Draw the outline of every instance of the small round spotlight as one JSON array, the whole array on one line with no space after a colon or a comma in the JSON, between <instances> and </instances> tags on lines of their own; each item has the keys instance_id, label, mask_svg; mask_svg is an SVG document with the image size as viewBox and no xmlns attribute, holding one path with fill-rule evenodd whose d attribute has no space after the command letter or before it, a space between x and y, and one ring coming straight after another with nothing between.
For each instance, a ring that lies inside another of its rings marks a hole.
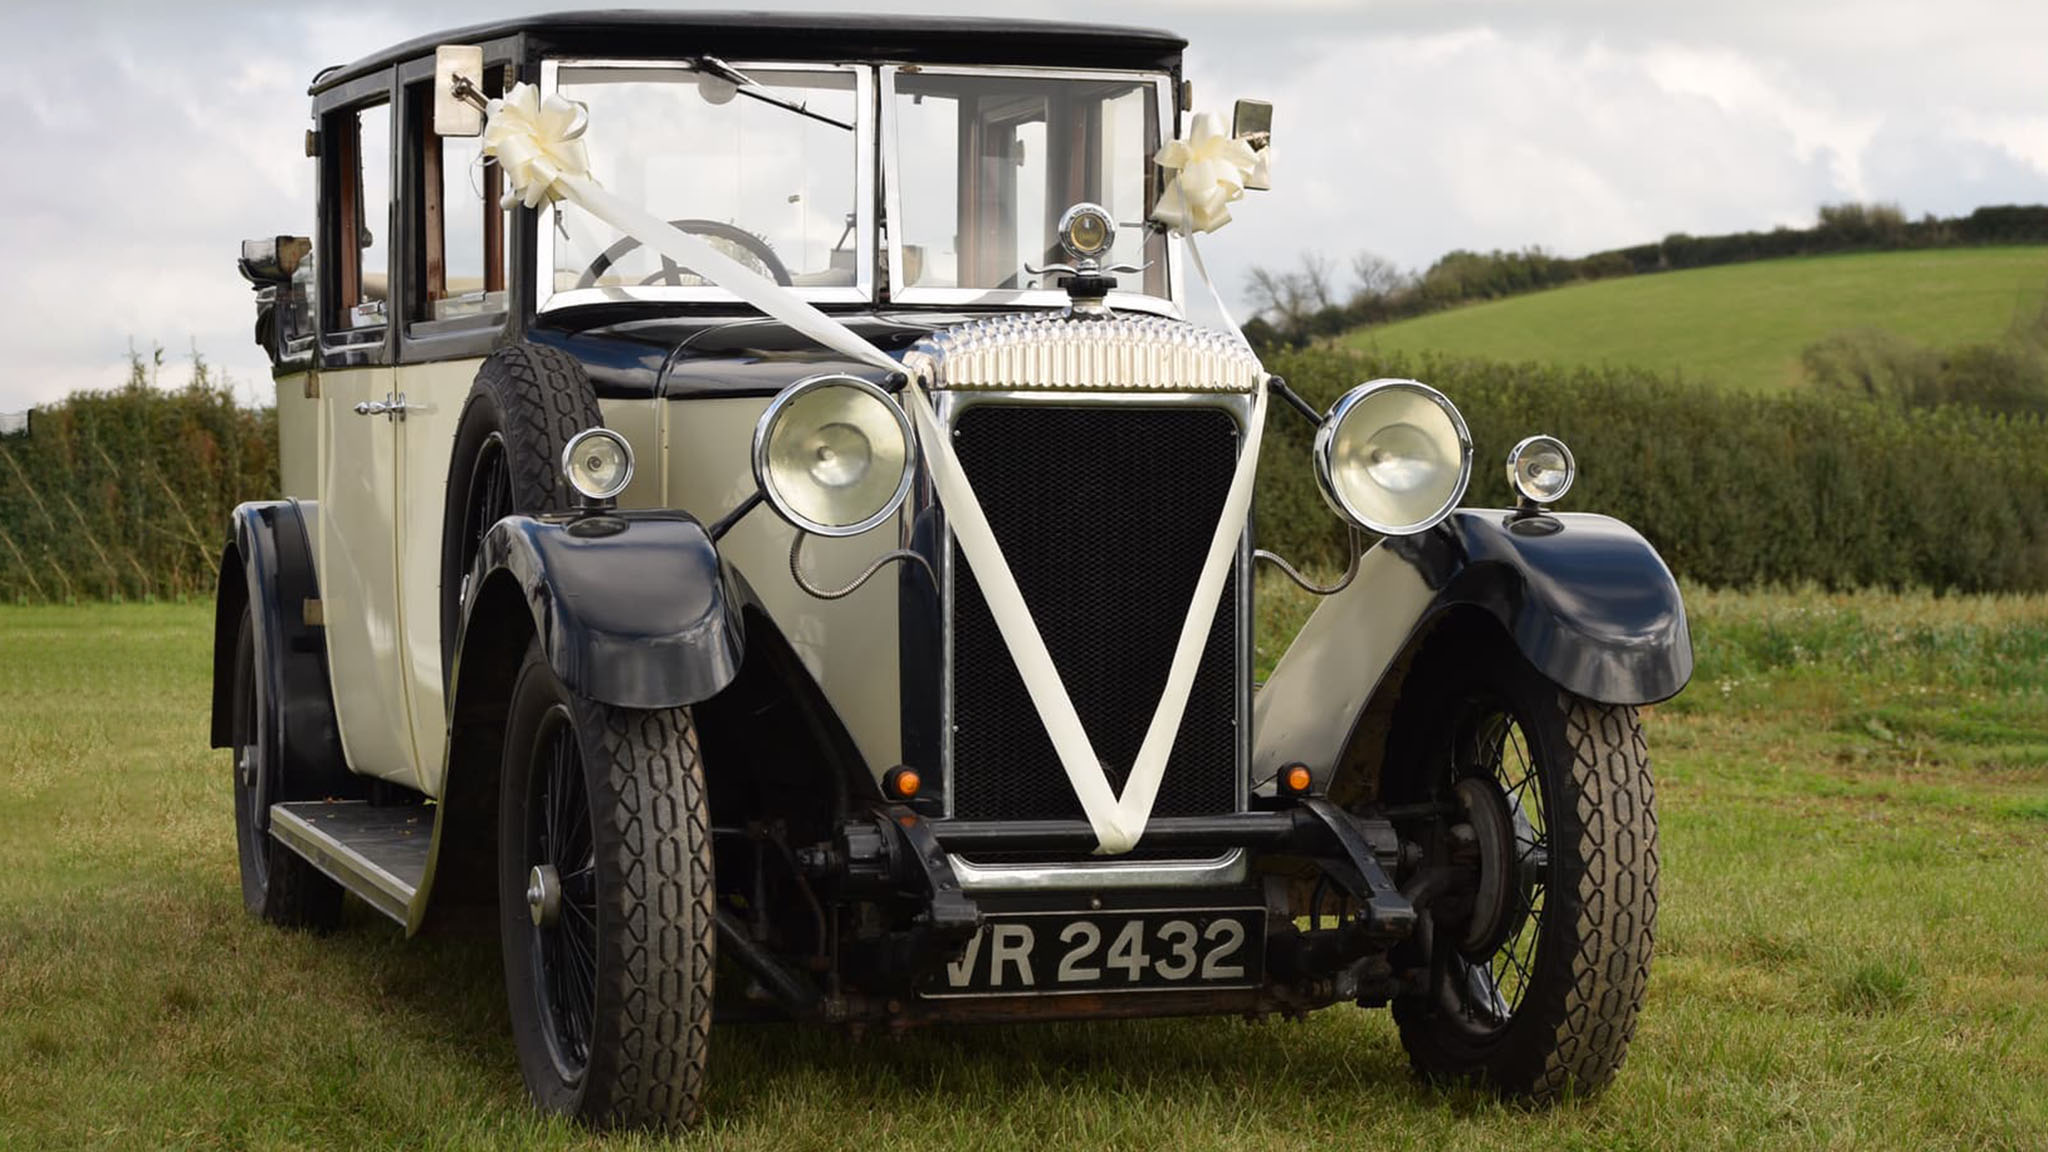
<instances>
[{"instance_id":1,"label":"small round spotlight","mask_svg":"<svg viewBox=\"0 0 2048 1152\"><path fill-rule=\"evenodd\" d=\"M1358 386L1336 401L1317 432L1312 455L1320 489L1332 508L1355 525L1387 537L1422 533L1442 520L1464 495L1471 471L1471 441L1465 422L1453 404L1438 391L1411 379L1377 379Z\"/></svg>"},{"instance_id":2,"label":"small round spotlight","mask_svg":"<svg viewBox=\"0 0 2048 1152\"><path fill-rule=\"evenodd\" d=\"M1506 465L1509 483L1525 500L1537 505L1551 505L1564 496L1575 480L1575 461L1568 447L1559 439L1545 435L1534 435L1521 440L1508 454Z\"/></svg>"},{"instance_id":3,"label":"small round spotlight","mask_svg":"<svg viewBox=\"0 0 2048 1152\"><path fill-rule=\"evenodd\" d=\"M562 470L570 485L587 500L600 502L614 499L627 487L633 475L634 461L630 446L619 433L605 428L592 428L578 434L565 445L562 460Z\"/></svg>"},{"instance_id":4,"label":"small round spotlight","mask_svg":"<svg viewBox=\"0 0 2048 1152\"><path fill-rule=\"evenodd\" d=\"M1065 212L1058 222L1057 231L1062 247L1076 259L1099 259L1109 251L1115 240L1115 225L1107 210L1096 204L1085 202L1074 205Z\"/></svg>"},{"instance_id":5,"label":"small round spotlight","mask_svg":"<svg viewBox=\"0 0 2048 1152\"><path fill-rule=\"evenodd\" d=\"M893 515L908 494L914 462L909 419L896 402L872 382L841 374L828 374L800 380L776 396L757 423L753 445L754 474L764 494L780 515L803 531L822 536L851 536L867 531Z\"/></svg>"}]
</instances>

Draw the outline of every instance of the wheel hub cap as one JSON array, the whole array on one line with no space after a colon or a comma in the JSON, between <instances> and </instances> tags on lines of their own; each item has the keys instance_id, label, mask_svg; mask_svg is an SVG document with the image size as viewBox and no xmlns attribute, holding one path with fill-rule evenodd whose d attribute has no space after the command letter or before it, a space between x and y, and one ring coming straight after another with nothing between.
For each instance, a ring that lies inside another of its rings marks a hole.
<instances>
[{"instance_id":1,"label":"wheel hub cap","mask_svg":"<svg viewBox=\"0 0 2048 1152\"><path fill-rule=\"evenodd\" d=\"M1465 777L1456 784L1456 795L1471 828L1479 859L1479 876L1473 899L1472 914L1459 944L1468 955L1489 955L1498 947L1509 926L1510 910L1516 907L1515 895L1517 875L1510 875L1516 861L1516 821L1508 799L1497 783L1489 778Z\"/></svg>"},{"instance_id":2,"label":"wheel hub cap","mask_svg":"<svg viewBox=\"0 0 2048 1152\"><path fill-rule=\"evenodd\" d=\"M537 865L530 870L526 896L532 923L539 927L551 927L558 921L560 913L561 883L556 869L551 865Z\"/></svg>"}]
</instances>

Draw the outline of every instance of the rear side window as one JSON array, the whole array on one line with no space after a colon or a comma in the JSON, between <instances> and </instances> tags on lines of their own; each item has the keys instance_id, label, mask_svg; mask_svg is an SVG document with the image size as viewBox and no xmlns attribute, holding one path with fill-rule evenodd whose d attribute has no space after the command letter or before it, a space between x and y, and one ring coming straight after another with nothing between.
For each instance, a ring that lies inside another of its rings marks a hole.
<instances>
[{"instance_id":1,"label":"rear side window","mask_svg":"<svg viewBox=\"0 0 2048 1152\"><path fill-rule=\"evenodd\" d=\"M407 97L418 153L414 218L418 239L409 313L416 330L467 328L487 323L506 312L506 258L507 212L499 206L504 186L498 166L484 163L480 137L441 137L432 132L432 93L427 83L411 87ZM506 68L493 68L486 72L482 85L487 96L502 93Z\"/></svg>"},{"instance_id":2,"label":"rear side window","mask_svg":"<svg viewBox=\"0 0 2048 1152\"><path fill-rule=\"evenodd\" d=\"M378 103L329 115L323 130L323 154L330 169L327 177L333 206L326 238L332 277L328 322L330 332L347 333L383 328L387 321L390 284L392 201L390 104Z\"/></svg>"}]
</instances>

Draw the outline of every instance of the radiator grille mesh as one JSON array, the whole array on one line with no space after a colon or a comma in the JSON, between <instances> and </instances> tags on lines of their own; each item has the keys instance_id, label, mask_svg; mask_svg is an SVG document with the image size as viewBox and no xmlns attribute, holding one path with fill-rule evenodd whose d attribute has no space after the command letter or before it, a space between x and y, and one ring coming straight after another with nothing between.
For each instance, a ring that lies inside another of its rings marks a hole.
<instances>
[{"instance_id":1,"label":"radiator grille mesh","mask_svg":"<svg viewBox=\"0 0 2048 1152\"><path fill-rule=\"evenodd\" d=\"M1240 429L1229 411L1216 407L1006 405L989 403L964 408L955 423L955 447L1112 786L1120 791L1160 699L1176 641L1234 471ZM954 617L952 678L954 815L964 819L1077 819L1083 814L964 557L953 559ZM1153 814L1161 816L1220 814L1237 809L1236 672L1238 581L1234 568L1218 608Z\"/></svg>"}]
</instances>

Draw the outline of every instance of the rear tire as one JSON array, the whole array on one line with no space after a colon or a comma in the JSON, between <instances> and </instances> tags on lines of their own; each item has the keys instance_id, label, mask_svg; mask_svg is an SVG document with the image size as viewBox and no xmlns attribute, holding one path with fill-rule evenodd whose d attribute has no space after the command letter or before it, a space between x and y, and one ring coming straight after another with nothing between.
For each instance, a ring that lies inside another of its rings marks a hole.
<instances>
[{"instance_id":1,"label":"rear tire","mask_svg":"<svg viewBox=\"0 0 2048 1152\"><path fill-rule=\"evenodd\" d=\"M280 759L274 716L262 706L258 691L261 669L257 652L251 608L245 605L238 627L233 673L234 793L235 822L242 893L247 911L269 922L286 927L329 930L341 923L343 888L269 834L269 805L282 794L279 787Z\"/></svg>"},{"instance_id":2,"label":"rear tire","mask_svg":"<svg viewBox=\"0 0 2048 1152\"><path fill-rule=\"evenodd\" d=\"M691 1125L700 1117L716 966L713 874L709 817L694 728L688 708L641 710L612 707L573 697L556 677L536 643L530 647L514 684L505 743L498 843L501 936L512 1027L525 1083L541 1108L599 1126L670 1128Z\"/></svg>"},{"instance_id":3,"label":"rear tire","mask_svg":"<svg viewBox=\"0 0 2048 1152\"><path fill-rule=\"evenodd\" d=\"M1439 651L1437 660L1419 660L1405 695L1416 708L1389 763L1413 765L1418 773L1389 799L1447 802L1462 814L1402 830L1440 862L1452 850L1450 824L1476 830L1462 842L1482 845L1493 830L1496 866L1477 866L1478 884L1429 906L1416 943L1429 968L1429 993L1395 1000L1394 1015L1414 1069L1426 1079L1474 1082L1537 1103L1596 1092L1610 1082L1623 1061L1645 994L1654 940L1659 864L1653 782L1643 733L1634 707L1603 705L1558 689L1513 652Z\"/></svg>"}]
</instances>

